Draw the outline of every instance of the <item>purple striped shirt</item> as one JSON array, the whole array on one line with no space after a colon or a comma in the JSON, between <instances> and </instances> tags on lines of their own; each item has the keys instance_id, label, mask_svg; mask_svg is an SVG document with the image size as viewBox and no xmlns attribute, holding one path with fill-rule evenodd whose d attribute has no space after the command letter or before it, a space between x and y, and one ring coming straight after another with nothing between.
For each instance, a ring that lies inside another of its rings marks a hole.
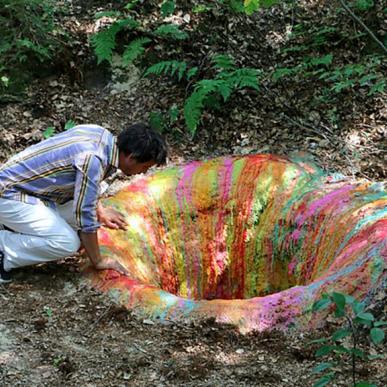
<instances>
[{"instance_id":1,"label":"purple striped shirt","mask_svg":"<svg viewBox=\"0 0 387 387\"><path fill-rule=\"evenodd\" d=\"M31 204L43 203L53 208L70 200L74 200L74 214L79 229L85 232L95 232L100 225L97 219L96 209L100 190L100 183L118 168L119 156L115 138L108 130L96 125L80 125L75 127L27 148L13 157L0 168L0 198L22 201Z\"/></svg>"}]
</instances>

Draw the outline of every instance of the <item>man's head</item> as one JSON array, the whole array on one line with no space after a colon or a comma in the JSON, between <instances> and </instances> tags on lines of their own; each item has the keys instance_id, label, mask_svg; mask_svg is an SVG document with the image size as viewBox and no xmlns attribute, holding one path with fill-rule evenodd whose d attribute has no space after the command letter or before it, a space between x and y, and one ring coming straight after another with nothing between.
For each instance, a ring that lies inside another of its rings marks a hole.
<instances>
[{"instance_id":1,"label":"man's head","mask_svg":"<svg viewBox=\"0 0 387 387\"><path fill-rule=\"evenodd\" d=\"M136 123L123 130L118 136L117 143L119 151L119 167L127 176L146 172L152 165L162 165L166 163L167 153L167 147L165 141L160 134L153 130L145 124L141 123Z\"/></svg>"}]
</instances>

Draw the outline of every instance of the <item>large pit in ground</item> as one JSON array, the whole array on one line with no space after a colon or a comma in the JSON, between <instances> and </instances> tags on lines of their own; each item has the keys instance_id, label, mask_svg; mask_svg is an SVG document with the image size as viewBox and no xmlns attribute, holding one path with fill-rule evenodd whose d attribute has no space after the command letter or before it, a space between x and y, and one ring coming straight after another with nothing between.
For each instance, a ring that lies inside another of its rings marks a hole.
<instances>
[{"instance_id":1,"label":"large pit in ground","mask_svg":"<svg viewBox=\"0 0 387 387\"><path fill-rule=\"evenodd\" d=\"M119 260L129 270L129 278L113 278L100 276L96 281L101 288L120 288L129 307L136 305L151 314L163 316L198 311L218 317L220 312L227 322L244 318L243 324L253 316L266 319L264 326L270 325L267 319L272 318L274 326L283 320L294 320L295 315L301 315L322 292L333 290L345 292L362 298L371 297L374 290L385 285L386 241L386 193L375 184L337 179L325 176L312 165L269 155L256 155L245 157L220 158L168 169L134 181L112 198L106 200L105 205L113 207L125 214L128 225L128 231L101 230L99 236L103 254ZM284 305L291 309L284 312Z\"/></svg>"}]
</instances>

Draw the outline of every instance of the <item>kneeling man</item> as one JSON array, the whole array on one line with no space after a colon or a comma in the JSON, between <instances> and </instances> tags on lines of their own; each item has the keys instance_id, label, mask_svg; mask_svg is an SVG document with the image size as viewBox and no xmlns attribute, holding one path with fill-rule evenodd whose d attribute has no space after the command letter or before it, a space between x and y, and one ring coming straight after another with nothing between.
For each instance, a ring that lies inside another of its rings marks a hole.
<instances>
[{"instance_id":1,"label":"kneeling man","mask_svg":"<svg viewBox=\"0 0 387 387\"><path fill-rule=\"evenodd\" d=\"M153 165L161 165L166 162L167 152L166 143L160 135L141 122L123 130L117 137L102 127L94 125L80 125L29 147L13 157L0 168L0 283L11 282L11 269L56 260L76 253L82 243L93 265L98 269L113 269L125 274L125 269L117 261L101 257L97 237L97 231L101 224L111 228L126 228L125 218L117 211L105 209L98 203L101 182L118 169L128 176L145 172Z\"/></svg>"}]
</instances>

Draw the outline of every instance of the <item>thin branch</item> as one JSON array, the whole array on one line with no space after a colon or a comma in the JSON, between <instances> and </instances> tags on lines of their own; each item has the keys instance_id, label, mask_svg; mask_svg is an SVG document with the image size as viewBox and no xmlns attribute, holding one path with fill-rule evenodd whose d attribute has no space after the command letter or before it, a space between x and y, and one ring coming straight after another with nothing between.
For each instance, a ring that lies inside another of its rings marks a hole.
<instances>
[{"instance_id":1,"label":"thin branch","mask_svg":"<svg viewBox=\"0 0 387 387\"><path fill-rule=\"evenodd\" d=\"M387 49L384 45L376 36L364 23L361 19L357 17L353 11L350 8L344 1L345 0L339 0L342 6L345 10L352 18L355 21L363 27L363 28L369 35L379 46L385 53L387 53Z\"/></svg>"}]
</instances>

